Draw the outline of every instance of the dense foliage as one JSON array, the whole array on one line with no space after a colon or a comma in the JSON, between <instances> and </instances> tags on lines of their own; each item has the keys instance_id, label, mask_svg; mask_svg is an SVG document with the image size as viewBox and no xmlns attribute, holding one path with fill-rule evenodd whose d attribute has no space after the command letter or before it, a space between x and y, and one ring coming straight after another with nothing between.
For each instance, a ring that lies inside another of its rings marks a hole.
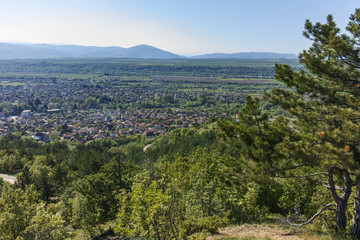
<instances>
[{"instance_id":1,"label":"dense foliage","mask_svg":"<svg viewBox=\"0 0 360 240\"><path fill-rule=\"evenodd\" d=\"M0 71L4 73L31 74L38 73L49 75L54 77L58 74L65 74L95 76L112 76L135 77L141 77L148 78L154 75L181 76L217 77L226 78L273 78L274 72L274 62L287 63L299 67L298 60L287 60L283 59L277 60L219 59L175 59L159 60L153 59L149 60L139 59L103 59L99 58L89 59L69 59L43 60L2 60L0 66Z\"/></svg>"},{"instance_id":2,"label":"dense foliage","mask_svg":"<svg viewBox=\"0 0 360 240\"><path fill-rule=\"evenodd\" d=\"M254 182L246 176L236 177L243 169L235 163L236 155L232 156L234 152L221 142L217 136L216 122L196 129L178 129L157 140L143 150L148 141L145 137L127 137L126 141L105 139L82 144L71 144L63 142L41 143L29 138L9 135L0 138L0 144L3 150L1 160L4 165L10 165L15 161L14 169L22 169L17 175L17 183L11 187L7 182L2 182L1 199L1 216L4 220L9 218L10 214L17 223L13 229L6 226L10 221L1 221L2 236L11 239L21 236L25 239L29 235L51 232L54 236L47 239L63 239L67 236L81 238L99 233L101 224L116 220L115 230L120 234L134 237L139 236L152 239L181 239L204 232L216 232L218 227L231 222L249 222L264 219L269 211L284 212L284 208L279 208L276 203L280 197L283 188L281 183L273 182ZM265 195L268 190L277 192L266 200L259 197ZM39 224L37 231L35 223Z\"/></svg>"}]
</instances>

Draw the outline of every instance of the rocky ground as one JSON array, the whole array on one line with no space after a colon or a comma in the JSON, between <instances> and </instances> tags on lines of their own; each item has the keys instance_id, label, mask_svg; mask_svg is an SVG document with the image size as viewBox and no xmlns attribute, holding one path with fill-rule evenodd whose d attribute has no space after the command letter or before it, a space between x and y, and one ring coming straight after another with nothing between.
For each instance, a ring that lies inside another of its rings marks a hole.
<instances>
[{"instance_id":1,"label":"rocky ground","mask_svg":"<svg viewBox=\"0 0 360 240\"><path fill-rule=\"evenodd\" d=\"M0 174L0 178L1 178L5 181L10 182L8 183L14 184L16 179L16 177L14 176L9 175L5 174Z\"/></svg>"}]
</instances>

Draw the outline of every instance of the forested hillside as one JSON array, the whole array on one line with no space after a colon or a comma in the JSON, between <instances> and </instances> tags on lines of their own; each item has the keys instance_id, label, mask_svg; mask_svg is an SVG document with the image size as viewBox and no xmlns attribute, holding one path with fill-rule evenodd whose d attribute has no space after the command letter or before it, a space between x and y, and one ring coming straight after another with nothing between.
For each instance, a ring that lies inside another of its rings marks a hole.
<instances>
[{"instance_id":1,"label":"forested hillside","mask_svg":"<svg viewBox=\"0 0 360 240\"><path fill-rule=\"evenodd\" d=\"M25 239L33 239L40 236L52 236L48 239L63 239L70 237L81 239L99 234L102 224L112 225L116 232L124 236L142 236L148 239L162 239L183 238L203 232L215 233L218 227L231 223L256 222L264 220L269 212L285 214L292 212L294 198L298 199L297 204L302 214L311 214L316 207L306 205L311 198L316 185L308 181L270 180L265 177L256 177L238 162L239 150L226 144L217 135L219 131L215 122L196 129L182 129L176 130L155 141L143 151L149 140L143 137L127 137L117 140L104 139L84 144L70 144L63 142L57 142L42 144L28 138L22 138L10 135L0 138L2 153L0 168L5 169L7 165L15 164L22 171L17 174L17 181L14 186L2 181L1 200L1 235L11 239L21 236ZM302 192L294 191L293 184L303 184L307 186Z\"/></svg>"}]
</instances>

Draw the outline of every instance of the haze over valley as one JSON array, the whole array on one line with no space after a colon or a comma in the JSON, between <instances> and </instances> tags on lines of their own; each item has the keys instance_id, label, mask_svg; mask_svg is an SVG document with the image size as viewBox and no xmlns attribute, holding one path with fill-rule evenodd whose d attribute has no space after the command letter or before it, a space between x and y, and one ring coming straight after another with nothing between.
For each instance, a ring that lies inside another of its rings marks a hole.
<instances>
[{"instance_id":1,"label":"haze over valley","mask_svg":"<svg viewBox=\"0 0 360 240\"><path fill-rule=\"evenodd\" d=\"M163 59L186 58L185 56L181 56L155 47L143 44L128 48L116 47L100 47L92 46L70 45L35 44L24 44L4 43L0 43L0 59L34 59L57 58L92 58L96 57L103 58L142 58ZM199 59L204 58L228 58L251 59L277 59L281 58L286 59L294 59L298 57L294 54L286 54L266 52L245 52L241 53L235 53L231 54L219 53L200 55L192 56L189 58L195 58Z\"/></svg>"}]
</instances>

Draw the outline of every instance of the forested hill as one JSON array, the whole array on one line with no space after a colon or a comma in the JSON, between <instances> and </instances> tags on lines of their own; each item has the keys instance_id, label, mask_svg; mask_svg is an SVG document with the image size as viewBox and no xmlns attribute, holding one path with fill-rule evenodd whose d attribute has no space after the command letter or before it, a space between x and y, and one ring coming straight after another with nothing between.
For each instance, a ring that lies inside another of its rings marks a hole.
<instances>
[{"instance_id":1,"label":"forested hill","mask_svg":"<svg viewBox=\"0 0 360 240\"><path fill-rule=\"evenodd\" d=\"M246 59L297 59L297 55L293 54L278 53L266 52L241 52L239 53L234 53L230 54L224 53L219 53L207 54L195 56L193 58L225 58Z\"/></svg>"},{"instance_id":2,"label":"forested hill","mask_svg":"<svg viewBox=\"0 0 360 240\"><path fill-rule=\"evenodd\" d=\"M301 214L308 216L324 201L328 200L329 196L324 196L322 201L318 202L316 196L316 183L303 179L272 179L262 175L256 176L244 159L239 157L243 152L234 143L228 144L224 137L224 132L218 128L219 123L210 121L205 125L188 129L177 129L154 141L143 136L123 136L117 139L103 139L89 142L85 144L61 142L40 143L30 138L10 134L0 137L1 156L0 161L0 171L5 172L10 168L22 170L17 175L17 183L12 186L0 179L0 227L0 235L12 240L19 236L25 239L36 239L37 235L46 234L54 239L87 239L105 230L102 226L111 226L116 233L121 236L141 237L147 239L170 239L184 239L188 236L192 239L204 239L204 234L215 233L219 227L231 224L265 220L269 214L286 214L293 213L294 200L301 209ZM324 224L325 219L319 223Z\"/></svg>"},{"instance_id":3,"label":"forested hill","mask_svg":"<svg viewBox=\"0 0 360 240\"><path fill-rule=\"evenodd\" d=\"M149 45L139 45L128 48L119 47L115 46L109 47L84 46L78 45L63 45L41 44L22 44L0 43L0 59L34 59L57 58L92 58L96 57L101 58L137 58L142 59L146 58L151 59L164 59L187 58ZM263 52L245 52L241 53L237 53L229 54L219 53L200 55L191 58L225 58L248 59L295 59L298 57L294 54L286 54Z\"/></svg>"},{"instance_id":4,"label":"forested hill","mask_svg":"<svg viewBox=\"0 0 360 240\"><path fill-rule=\"evenodd\" d=\"M180 56L148 45L140 45L128 48L116 47L102 47L90 46L68 45L35 44L22 44L0 43L0 59L38 59L53 58L76 57L87 57L126 58L149 58L162 59L181 58Z\"/></svg>"}]
</instances>

